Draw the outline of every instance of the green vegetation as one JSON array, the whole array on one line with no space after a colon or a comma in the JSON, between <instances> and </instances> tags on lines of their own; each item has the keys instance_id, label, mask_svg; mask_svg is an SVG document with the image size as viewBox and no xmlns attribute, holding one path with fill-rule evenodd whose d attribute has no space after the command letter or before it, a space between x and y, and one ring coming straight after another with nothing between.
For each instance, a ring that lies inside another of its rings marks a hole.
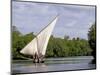
<instances>
[{"instance_id":1,"label":"green vegetation","mask_svg":"<svg viewBox=\"0 0 100 75\"><path fill-rule=\"evenodd\" d=\"M45 57L62 57L77 56L87 56L91 55L92 50L89 45L88 40L82 39L79 38L79 37L71 39L70 38L69 36L64 36L64 38L59 38L53 36L53 34L50 38L47 48L46 55ZM15 59L22 59L24 55L20 54L19 51L25 46L35 37L34 33L30 33L25 35L23 35L19 32L15 26L11 27L15 30L12 31L12 58ZM31 59L31 56L27 56L25 57L30 57Z\"/></svg>"},{"instance_id":2,"label":"green vegetation","mask_svg":"<svg viewBox=\"0 0 100 75\"><path fill-rule=\"evenodd\" d=\"M91 55L91 51L92 51L90 48L87 40L81 39L77 38L79 39L75 39L75 38L71 40L65 39L67 38L62 39L60 38L56 38L52 36L50 39L49 43L48 44L47 50L46 57L61 57L76 56L86 56Z\"/></svg>"},{"instance_id":3,"label":"green vegetation","mask_svg":"<svg viewBox=\"0 0 100 75\"><path fill-rule=\"evenodd\" d=\"M93 24L90 29L88 35L89 44L92 50L93 50L92 53L92 54L94 58L93 63L96 63L96 26L97 25Z\"/></svg>"}]
</instances>

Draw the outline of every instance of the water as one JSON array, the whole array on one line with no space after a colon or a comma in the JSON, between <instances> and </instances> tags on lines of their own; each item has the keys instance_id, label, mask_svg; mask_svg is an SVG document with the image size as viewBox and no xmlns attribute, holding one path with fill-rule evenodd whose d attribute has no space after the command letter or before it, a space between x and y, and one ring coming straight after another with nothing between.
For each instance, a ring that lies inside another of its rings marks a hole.
<instances>
[{"instance_id":1,"label":"water","mask_svg":"<svg viewBox=\"0 0 100 75\"><path fill-rule=\"evenodd\" d=\"M13 74L18 73L16 74L25 73L33 73L44 72L59 71L65 71L80 70L95 69L95 67L96 69L95 64L91 64L91 62L93 59L93 57L91 56L83 56L79 57L75 57L63 58L51 58L45 59L45 62L44 63L40 63L36 64L32 63L32 60L17 60L12 63L12 72Z\"/></svg>"}]
</instances>

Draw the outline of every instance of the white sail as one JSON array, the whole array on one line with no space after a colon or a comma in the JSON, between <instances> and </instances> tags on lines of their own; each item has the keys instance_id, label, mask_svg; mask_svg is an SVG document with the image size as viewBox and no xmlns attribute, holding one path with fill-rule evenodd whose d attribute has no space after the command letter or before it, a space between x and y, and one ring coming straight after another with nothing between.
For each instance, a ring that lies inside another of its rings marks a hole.
<instances>
[{"instance_id":1,"label":"white sail","mask_svg":"<svg viewBox=\"0 0 100 75\"><path fill-rule=\"evenodd\" d=\"M52 32L57 20L57 16L45 29L41 31L37 37L37 43L38 47L37 45L38 52L42 54L42 55L46 55L45 54L48 42Z\"/></svg>"},{"instance_id":2,"label":"white sail","mask_svg":"<svg viewBox=\"0 0 100 75\"><path fill-rule=\"evenodd\" d=\"M20 51L22 54L32 55L32 57L35 53L39 54L37 53L42 53L40 54L45 55L46 50L49 39L53 29L55 25L58 18L56 17L53 21L48 24L48 26L47 26L41 31L40 32L33 40Z\"/></svg>"},{"instance_id":3,"label":"white sail","mask_svg":"<svg viewBox=\"0 0 100 75\"><path fill-rule=\"evenodd\" d=\"M28 55L32 55L33 57L33 54L37 53L37 39L35 37L32 41L21 50L20 53Z\"/></svg>"}]
</instances>

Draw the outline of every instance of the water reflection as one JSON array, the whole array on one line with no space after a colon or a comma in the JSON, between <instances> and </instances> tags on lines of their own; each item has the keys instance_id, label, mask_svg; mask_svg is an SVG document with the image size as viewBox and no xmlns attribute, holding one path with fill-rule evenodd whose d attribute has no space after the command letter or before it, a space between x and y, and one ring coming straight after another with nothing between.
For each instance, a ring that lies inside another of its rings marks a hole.
<instances>
[{"instance_id":1,"label":"water reflection","mask_svg":"<svg viewBox=\"0 0 100 75\"><path fill-rule=\"evenodd\" d=\"M72 58L68 59L70 58L65 59L65 57L63 61L63 59L54 59L56 58L52 59L49 59L44 62L46 63L38 63L34 64L30 61L28 62L27 60L27 63L23 61L23 63L17 62L18 63L13 63L12 66L12 73L31 73L40 72L55 71L60 71L67 70L67 71L71 70L75 70L90 69L95 69L96 68L95 64L90 64L90 62L94 59L90 57L85 58L87 59L81 57L82 59L77 58L79 59L74 58L76 59Z\"/></svg>"}]
</instances>

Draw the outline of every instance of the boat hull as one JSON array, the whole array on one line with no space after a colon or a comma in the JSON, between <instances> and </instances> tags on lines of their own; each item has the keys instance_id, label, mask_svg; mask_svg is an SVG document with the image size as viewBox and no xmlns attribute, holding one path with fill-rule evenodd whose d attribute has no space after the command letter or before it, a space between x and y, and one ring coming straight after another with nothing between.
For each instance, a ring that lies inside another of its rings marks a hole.
<instances>
[{"instance_id":1,"label":"boat hull","mask_svg":"<svg viewBox=\"0 0 100 75\"><path fill-rule=\"evenodd\" d=\"M35 52L35 55L33 57L33 63L44 63L44 55L40 54L36 54Z\"/></svg>"}]
</instances>

